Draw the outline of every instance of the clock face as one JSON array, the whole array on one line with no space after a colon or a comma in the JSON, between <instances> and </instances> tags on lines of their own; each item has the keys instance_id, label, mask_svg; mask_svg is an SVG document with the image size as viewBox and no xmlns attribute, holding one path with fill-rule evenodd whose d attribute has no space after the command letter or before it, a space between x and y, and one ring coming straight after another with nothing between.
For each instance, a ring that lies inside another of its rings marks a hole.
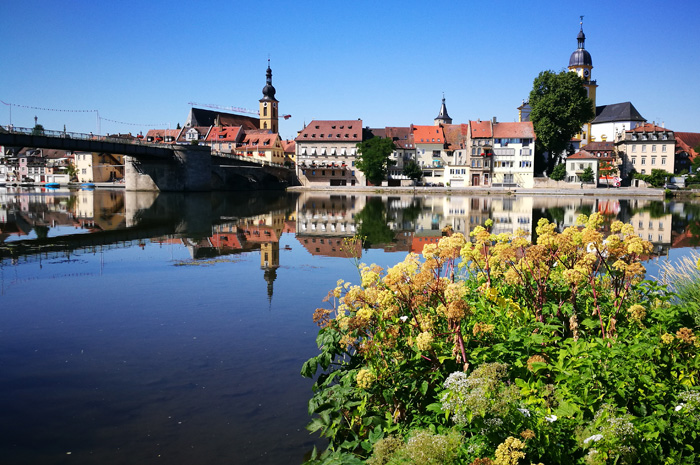
<instances>
[{"instance_id":1,"label":"clock face","mask_svg":"<svg viewBox=\"0 0 700 465\"><path fill-rule=\"evenodd\" d=\"M584 76L586 76L586 78L589 74L589 70L587 69L586 68L583 72Z\"/></svg>"}]
</instances>

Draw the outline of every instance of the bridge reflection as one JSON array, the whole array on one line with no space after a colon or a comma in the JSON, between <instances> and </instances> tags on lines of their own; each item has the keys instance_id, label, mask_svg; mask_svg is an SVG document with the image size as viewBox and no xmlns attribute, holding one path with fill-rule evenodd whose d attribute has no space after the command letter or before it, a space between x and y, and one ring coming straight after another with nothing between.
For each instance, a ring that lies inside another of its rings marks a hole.
<instances>
[{"instance_id":1,"label":"bridge reflection","mask_svg":"<svg viewBox=\"0 0 700 465\"><path fill-rule=\"evenodd\" d=\"M102 190L53 192L39 189L0 193L0 260L24 261L91 252L105 248L128 247L157 238L169 237L186 238L211 238L214 232L232 223L245 225L249 219L275 211L293 211L295 197L270 193L220 195L208 193L188 194Z\"/></svg>"}]
</instances>

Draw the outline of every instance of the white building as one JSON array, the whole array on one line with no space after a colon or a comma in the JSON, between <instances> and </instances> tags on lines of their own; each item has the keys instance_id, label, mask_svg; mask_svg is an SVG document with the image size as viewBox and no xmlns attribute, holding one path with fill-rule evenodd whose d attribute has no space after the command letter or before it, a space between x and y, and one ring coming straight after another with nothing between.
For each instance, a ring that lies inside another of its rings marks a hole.
<instances>
[{"instance_id":1,"label":"white building","mask_svg":"<svg viewBox=\"0 0 700 465\"><path fill-rule=\"evenodd\" d=\"M534 168L535 134L532 122L493 123L493 186L516 186L526 188L534 188Z\"/></svg>"}]
</instances>

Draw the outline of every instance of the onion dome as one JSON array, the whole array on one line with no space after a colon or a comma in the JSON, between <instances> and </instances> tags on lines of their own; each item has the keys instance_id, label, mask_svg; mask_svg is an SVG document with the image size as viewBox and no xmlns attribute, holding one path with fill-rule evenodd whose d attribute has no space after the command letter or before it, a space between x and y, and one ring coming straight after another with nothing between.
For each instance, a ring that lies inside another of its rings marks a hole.
<instances>
[{"instance_id":1,"label":"onion dome","mask_svg":"<svg viewBox=\"0 0 700 465\"><path fill-rule=\"evenodd\" d=\"M578 44L578 48L571 54L569 63L569 67L574 67L587 66L592 67L592 59L590 54L585 48L585 35L582 29L582 23L581 25L581 29L577 37Z\"/></svg>"}]
</instances>

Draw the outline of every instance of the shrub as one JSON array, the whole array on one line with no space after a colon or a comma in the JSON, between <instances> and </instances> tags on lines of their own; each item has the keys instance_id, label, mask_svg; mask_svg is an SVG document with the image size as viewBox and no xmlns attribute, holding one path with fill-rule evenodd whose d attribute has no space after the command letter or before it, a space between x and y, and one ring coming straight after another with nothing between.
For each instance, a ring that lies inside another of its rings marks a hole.
<instances>
[{"instance_id":1,"label":"shrub","mask_svg":"<svg viewBox=\"0 0 700 465\"><path fill-rule=\"evenodd\" d=\"M559 233L544 218L537 224L537 243L531 244L526 233L492 235L489 223L472 231L470 240L456 233L424 248L422 261L414 254L386 271L376 266L360 265L360 286L342 282L328 295L329 308L317 309L313 317L320 326L317 342L321 352L303 365L302 375L313 378L320 369L308 409L314 416L309 428L329 438L329 450L365 458L387 437L417 437L420 431L441 435L459 432L458 463L515 463L525 456L528 463L658 463L673 459L674 463L693 463L697 438L691 418L700 410L677 408L685 398L696 398L700 373L698 342L690 310L656 282L644 281L645 269L640 261L651 253L652 245L635 234L632 226L617 221L603 228L603 217L596 213ZM409 460L397 452L386 460ZM698 286L694 278L688 287Z\"/></svg>"}]
</instances>

